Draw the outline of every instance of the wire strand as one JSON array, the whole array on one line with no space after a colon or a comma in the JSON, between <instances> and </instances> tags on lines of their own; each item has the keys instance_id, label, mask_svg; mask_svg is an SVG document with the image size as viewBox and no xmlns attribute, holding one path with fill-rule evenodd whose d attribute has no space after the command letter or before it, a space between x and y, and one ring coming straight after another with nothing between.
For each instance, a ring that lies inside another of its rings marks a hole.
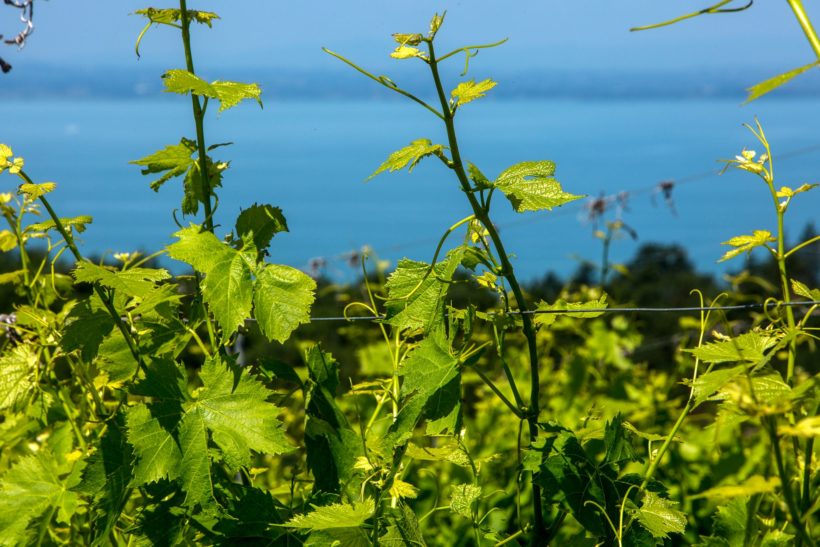
<instances>
[{"instance_id":1,"label":"wire strand","mask_svg":"<svg viewBox=\"0 0 820 547\"><path fill-rule=\"evenodd\" d=\"M686 307L628 307L560 309L511 311L504 315L541 315L568 314L572 315L592 313L604 314L621 313L679 313L709 311L730 311L764 309L783 307L812 306L820 305L820 301L799 301L795 302L774 302L759 304L747 304L720 306ZM311 317L310 321L377 321L387 319L386 315L372 315L370 316L339 316ZM494 312L489 312L489 315L501 315ZM248 319L249 322L255 322L255 319Z\"/></svg>"}]
</instances>

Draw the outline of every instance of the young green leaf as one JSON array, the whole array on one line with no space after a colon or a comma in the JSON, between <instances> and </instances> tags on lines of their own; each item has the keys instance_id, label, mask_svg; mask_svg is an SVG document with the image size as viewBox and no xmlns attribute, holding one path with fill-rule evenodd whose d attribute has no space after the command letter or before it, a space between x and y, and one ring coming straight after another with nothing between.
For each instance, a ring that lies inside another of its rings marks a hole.
<instances>
[{"instance_id":1,"label":"young green leaf","mask_svg":"<svg viewBox=\"0 0 820 547\"><path fill-rule=\"evenodd\" d=\"M219 113L235 106L245 99L253 99L262 107L260 87L254 83L249 84L227 81L217 81L210 83L185 70L177 69L168 70L163 76L165 91L181 94L189 93L214 99L220 102Z\"/></svg>"},{"instance_id":2,"label":"young green leaf","mask_svg":"<svg viewBox=\"0 0 820 547\"><path fill-rule=\"evenodd\" d=\"M240 213L235 224L236 236L241 239L252 234L254 245L260 253L267 249L275 234L288 231L287 223L280 208L265 204L254 204Z\"/></svg>"},{"instance_id":3,"label":"young green leaf","mask_svg":"<svg viewBox=\"0 0 820 547\"><path fill-rule=\"evenodd\" d=\"M180 144L167 146L161 150L137 160L134 160L128 163L145 167L140 171L144 175L159 173L164 173L160 178L151 182L149 187L156 192L161 186L170 179L185 174L196 161L192 156L196 151L196 142L182 137Z\"/></svg>"},{"instance_id":4,"label":"young green leaf","mask_svg":"<svg viewBox=\"0 0 820 547\"><path fill-rule=\"evenodd\" d=\"M601 310L607 308L606 295L604 294L599 299L586 302L568 302L562 299L559 299L551 305L541 300L537 305L534 321L537 325L546 326L552 325L558 316L568 316L578 318L593 318L601 315L605 312L599 311L591 311L585 312L580 310ZM567 310L563 314L562 310Z\"/></svg>"},{"instance_id":5,"label":"young green leaf","mask_svg":"<svg viewBox=\"0 0 820 547\"><path fill-rule=\"evenodd\" d=\"M797 76L819 65L820 61L815 61L774 77L757 84L747 89L748 95L745 102L750 102L757 99L790 81Z\"/></svg>"},{"instance_id":6,"label":"young green leaf","mask_svg":"<svg viewBox=\"0 0 820 547\"><path fill-rule=\"evenodd\" d=\"M446 338L440 328L424 339L415 350L409 353L398 373L404 378L401 388L401 401L413 400L412 410L421 408L423 417L428 420L427 434L432 435L441 434L446 431L457 433L461 415L461 382L460 365L457 359L450 353Z\"/></svg>"},{"instance_id":7,"label":"young green leaf","mask_svg":"<svg viewBox=\"0 0 820 547\"><path fill-rule=\"evenodd\" d=\"M412 141L410 145L390 154L387 160L379 166L379 168L368 177L368 181L383 172L388 170L392 172L403 169L409 165L408 171L412 172L413 168L424 158L434 154L440 154L444 152L445 147L439 144L433 145L431 141L427 139L420 139Z\"/></svg>"},{"instance_id":8,"label":"young green leaf","mask_svg":"<svg viewBox=\"0 0 820 547\"><path fill-rule=\"evenodd\" d=\"M8 252L16 248L18 244L17 236L9 230L2 230L0 233L0 252Z\"/></svg>"},{"instance_id":9,"label":"young green leaf","mask_svg":"<svg viewBox=\"0 0 820 547\"><path fill-rule=\"evenodd\" d=\"M268 339L284 343L300 324L308 323L310 319L309 312L314 299L315 281L305 273L289 266L268 264L258 270L253 289L254 315L262 331Z\"/></svg>"},{"instance_id":10,"label":"young green leaf","mask_svg":"<svg viewBox=\"0 0 820 547\"><path fill-rule=\"evenodd\" d=\"M0 410L5 411L15 409L31 395L31 390L35 387L34 376L37 369L39 360L34 348L28 345L19 345L10 349L6 349L0 357Z\"/></svg>"},{"instance_id":11,"label":"young green leaf","mask_svg":"<svg viewBox=\"0 0 820 547\"><path fill-rule=\"evenodd\" d=\"M555 169L555 164L550 161L530 161L517 164L507 169L501 173L493 184L507 196L516 212L546 210L580 199L584 196L570 194L563 191L559 182L553 176Z\"/></svg>"},{"instance_id":12,"label":"young green leaf","mask_svg":"<svg viewBox=\"0 0 820 547\"><path fill-rule=\"evenodd\" d=\"M31 522L46 515L55 515L58 522L67 525L75 511L84 504L72 489L79 481L79 477L69 473L72 467L60 463L51 450L42 449L35 454L24 457L9 468L0 482L0 545L31 545L36 543L36 537L29 534L27 530Z\"/></svg>"},{"instance_id":13,"label":"young green leaf","mask_svg":"<svg viewBox=\"0 0 820 547\"><path fill-rule=\"evenodd\" d=\"M202 286L203 297L223 330L223 340L227 340L250 316L253 296L252 268L256 262L256 250L251 255L247 250L239 251L220 241L210 232L200 232L198 227L193 225L178 231L175 235L179 240L168 247L168 253L171 257L189 264L206 276Z\"/></svg>"},{"instance_id":14,"label":"young green leaf","mask_svg":"<svg viewBox=\"0 0 820 547\"><path fill-rule=\"evenodd\" d=\"M392 52L391 52L390 56L397 59L406 59L415 57L425 59L427 59L427 56L424 52L417 48L405 45L400 45Z\"/></svg>"},{"instance_id":15,"label":"young green leaf","mask_svg":"<svg viewBox=\"0 0 820 547\"><path fill-rule=\"evenodd\" d=\"M451 91L451 96L458 106L461 106L485 96L486 92L497 86L497 82L490 79L486 79L478 83L472 80L459 83L457 87Z\"/></svg>"},{"instance_id":16,"label":"young green leaf","mask_svg":"<svg viewBox=\"0 0 820 547\"><path fill-rule=\"evenodd\" d=\"M138 15L142 15L148 19L150 23L167 25L179 22L181 18L181 10L177 9L168 9L147 8L136 10L134 13ZM210 27L212 26L212 21L220 18L216 13L194 10L187 10L187 14L190 20L201 24L205 24Z\"/></svg>"},{"instance_id":17,"label":"young green leaf","mask_svg":"<svg viewBox=\"0 0 820 547\"><path fill-rule=\"evenodd\" d=\"M169 361L156 361L150 366L145 379L132 390L134 394L152 397L153 402L132 407L127 413L128 439L137 454L134 482L137 486L163 478L173 479L181 478L191 504L207 502L211 495L207 442L209 438L219 447L224 462L232 469L251 465L251 451L276 455L292 450L278 418L281 409L266 401L270 394L266 387L236 365L213 358L205 361L199 373L202 386L192 390L183 379L177 366Z\"/></svg>"},{"instance_id":18,"label":"young green leaf","mask_svg":"<svg viewBox=\"0 0 820 547\"><path fill-rule=\"evenodd\" d=\"M85 231L87 224L91 224L93 220L92 217L85 215L69 218L59 218L60 222L64 228L68 229L69 232L81 233ZM25 233L38 232L46 232L57 229L57 226L54 220L50 219L42 222L29 225L24 231Z\"/></svg>"},{"instance_id":19,"label":"young green leaf","mask_svg":"<svg viewBox=\"0 0 820 547\"><path fill-rule=\"evenodd\" d=\"M360 502L355 502L351 505L341 503L323 506L312 506L314 511L304 514L295 516L284 524L285 527L306 530L326 530L340 528L354 528L362 525L375 513L375 505L372 499L368 498Z\"/></svg>"},{"instance_id":20,"label":"young green leaf","mask_svg":"<svg viewBox=\"0 0 820 547\"><path fill-rule=\"evenodd\" d=\"M820 289L810 289L803 283L795 279L791 279L791 286L794 293L807 299L811 301L820 301Z\"/></svg>"},{"instance_id":21,"label":"young green leaf","mask_svg":"<svg viewBox=\"0 0 820 547\"><path fill-rule=\"evenodd\" d=\"M670 533L684 533L687 522L686 515L675 508L678 503L663 498L650 491L645 491L640 508L636 510L635 515L637 521L656 538L668 538Z\"/></svg>"},{"instance_id":22,"label":"young green leaf","mask_svg":"<svg viewBox=\"0 0 820 547\"><path fill-rule=\"evenodd\" d=\"M774 346L778 341L778 337L772 333L757 331L751 331L730 339L709 343L691 350L687 350L702 361L708 363L737 362L755 362L764 358L765 351Z\"/></svg>"},{"instance_id":23,"label":"young green leaf","mask_svg":"<svg viewBox=\"0 0 820 547\"><path fill-rule=\"evenodd\" d=\"M432 271L429 264L401 258L395 271L389 276L386 286L388 297L386 304L388 323L401 330L410 329L430 329L443 313L443 299L449 287L445 281L451 279L463 256L464 248L459 247L449 252L445 260L436 264Z\"/></svg>"},{"instance_id":24,"label":"young green leaf","mask_svg":"<svg viewBox=\"0 0 820 547\"><path fill-rule=\"evenodd\" d=\"M307 453L307 464L314 477L314 491L339 494L343 485L348 483L356 471L355 466L356 459L362 455L362 442L358 434L351 428L344 413L335 400L339 381L339 365L331 355L322 351L319 346L312 346L306 353L305 359L309 373L306 395L306 413L308 418L305 428L305 446Z\"/></svg>"},{"instance_id":25,"label":"young green leaf","mask_svg":"<svg viewBox=\"0 0 820 547\"><path fill-rule=\"evenodd\" d=\"M77 282L95 283L116 290L133 297L144 297L153 291L157 282L170 278L170 274L164 269L133 268L122 271L113 271L107 268L85 261L80 261L72 273Z\"/></svg>"},{"instance_id":26,"label":"young green leaf","mask_svg":"<svg viewBox=\"0 0 820 547\"><path fill-rule=\"evenodd\" d=\"M18 193L26 196L27 200L34 201L51 192L57 187L56 183L52 182L47 182L45 183L35 184L25 183L20 185L18 189Z\"/></svg>"},{"instance_id":27,"label":"young green leaf","mask_svg":"<svg viewBox=\"0 0 820 547\"><path fill-rule=\"evenodd\" d=\"M461 516L471 520L473 519L473 511L475 502L479 500L481 495L482 489L480 486L472 484L462 484L460 485L454 485L452 488L450 507L451 510Z\"/></svg>"},{"instance_id":28,"label":"young green leaf","mask_svg":"<svg viewBox=\"0 0 820 547\"><path fill-rule=\"evenodd\" d=\"M734 237L727 241L720 243L723 245L729 245L735 248L726 252L717 262L722 262L728 260L744 252L749 252L756 247L764 246L769 242L775 241L775 239L769 231L765 230L755 230L752 235L744 235Z\"/></svg>"}]
</instances>

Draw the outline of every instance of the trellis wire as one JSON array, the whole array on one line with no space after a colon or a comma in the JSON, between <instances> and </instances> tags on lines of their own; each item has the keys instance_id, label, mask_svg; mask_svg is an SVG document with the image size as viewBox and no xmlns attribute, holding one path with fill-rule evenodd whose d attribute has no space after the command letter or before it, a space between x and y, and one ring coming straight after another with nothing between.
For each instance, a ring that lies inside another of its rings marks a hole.
<instances>
[{"instance_id":1,"label":"trellis wire","mask_svg":"<svg viewBox=\"0 0 820 547\"><path fill-rule=\"evenodd\" d=\"M677 313L711 311L730 311L764 309L780 307L813 306L820 305L820 301L799 301L797 302L773 302L761 304L746 304L719 306L666 307L630 307L596 308L559 309L539 310L519 310L507 312L506 315L575 314L598 313L602 314L621 313ZM386 315L372 315L370 316L345 316L311 317L310 321L375 321L387 319ZM489 315L501 315L490 311ZM256 320L250 319L251 323Z\"/></svg>"}]
</instances>

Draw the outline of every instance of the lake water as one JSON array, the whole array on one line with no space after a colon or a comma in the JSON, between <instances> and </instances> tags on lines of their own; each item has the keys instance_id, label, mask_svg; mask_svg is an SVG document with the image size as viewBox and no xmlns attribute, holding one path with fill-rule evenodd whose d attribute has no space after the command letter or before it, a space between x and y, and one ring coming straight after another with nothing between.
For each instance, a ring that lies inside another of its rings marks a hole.
<instances>
[{"instance_id":1,"label":"lake water","mask_svg":"<svg viewBox=\"0 0 820 547\"><path fill-rule=\"evenodd\" d=\"M699 269L712 270L723 251L719 242L754 229L775 229L770 199L764 184L750 173L730 172L723 176L693 176L721 168L720 158L731 158L744 147L761 149L741 123L761 119L774 150L777 184L793 186L820 180L820 100L766 100L740 107L738 99L680 101L487 101L466 106L459 114L462 154L491 177L518 161L550 159L558 163L557 176L567 192L594 195L630 191L629 208L622 218L638 233L639 241L617 241L613 250L615 260L627 260L642 241L684 243ZM402 256L429 261L441 233L470 211L451 173L435 160L426 160L411 174L385 174L365 184L365 179L391 152L422 136L441 143L446 139L436 119L415 105L398 102L266 102L264 110L249 104L207 119L207 143L233 141L233 145L216 151L215 157L232 162L223 182L217 220L227 232L241 208L261 201L282 207L292 231L275 236L271 260L305 268L312 258L325 257L328 273L346 279L352 274L342 256L367 244L381 256L394 262ZM0 101L0 139L25 158L28 173L39 182L57 181L53 202L61 216L92 215L95 221L82 236L82 246L87 254L158 248L170 242L175 226L170 211L181 203L181 179L170 182L156 194L147 187L150 180L127 163L194 134L189 101L179 97L165 100L55 101ZM494 201L496 221L523 278L533 278L550 269L566 275L578 266L578 257L598 260L601 245L592 235L593 225L582 222L583 204L572 204L550 212L515 214L500 194ZM820 189L795 201L787 222L795 236L820 210ZM674 214L652 190L662 180L674 180ZM0 178L1 191L11 191L12 177Z\"/></svg>"}]
</instances>

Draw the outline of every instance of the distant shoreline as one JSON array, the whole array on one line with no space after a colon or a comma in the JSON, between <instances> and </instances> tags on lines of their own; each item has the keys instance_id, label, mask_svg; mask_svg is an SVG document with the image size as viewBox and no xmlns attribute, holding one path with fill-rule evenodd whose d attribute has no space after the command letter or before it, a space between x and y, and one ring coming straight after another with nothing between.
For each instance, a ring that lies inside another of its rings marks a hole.
<instances>
[{"instance_id":1,"label":"distant shoreline","mask_svg":"<svg viewBox=\"0 0 820 547\"><path fill-rule=\"evenodd\" d=\"M518 99L567 99L588 100L603 99L622 100L744 98L746 88L772 76L764 72L700 70L693 69L658 71L616 70L539 70L527 73L512 71L470 75L476 78L492 77L500 83L489 98L499 100ZM161 75L164 69L146 65L130 68L112 67L76 68L22 62L16 64L13 71L0 77L0 99L131 99L163 97ZM375 100L392 101L398 99L347 71L264 68L208 69L200 71L206 76L219 74L220 79L258 82L267 100ZM772 98L786 99L820 97L820 73L799 78L772 94ZM390 76L410 88L424 88L424 83L417 75L393 70Z\"/></svg>"}]
</instances>

